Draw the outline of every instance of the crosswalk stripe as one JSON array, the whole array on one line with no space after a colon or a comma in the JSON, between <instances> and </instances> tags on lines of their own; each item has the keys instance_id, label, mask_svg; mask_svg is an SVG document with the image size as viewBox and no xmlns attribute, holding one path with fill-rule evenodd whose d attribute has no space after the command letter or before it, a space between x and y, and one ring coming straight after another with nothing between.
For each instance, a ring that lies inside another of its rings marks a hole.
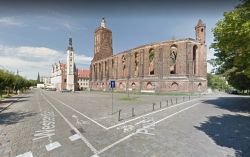
<instances>
[{"instance_id":1,"label":"crosswalk stripe","mask_svg":"<svg viewBox=\"0 0 250 157\"><path fill-rule=\"evenodd\" d=\"M75 134L69 137L69 138L72 142L77 140L82 138L77 134Z\"/></svg>"},{"instance_id":2,"label":"crosswalk stripe","mask_svg":"<svg viewBox=\"0 0 250 157\"><path fill-rule=\"evenodd\" d=\"M33 155L31 151L30 151L28 152L27 152L23 154L21 154L15 157L33 157Z\"/></svg>"},{"instance_id":3,"label":"crosswalk stripe","mask_svg":"<svg viewBox=\"0 0 250 157\"><path fill-rule=\"evenodd\" d=\"M62 145L58 142L55 142L48 144L45 146L48 152L49 151L50 151L57 148L61 146Z\"/></svg>"}]
</instances>

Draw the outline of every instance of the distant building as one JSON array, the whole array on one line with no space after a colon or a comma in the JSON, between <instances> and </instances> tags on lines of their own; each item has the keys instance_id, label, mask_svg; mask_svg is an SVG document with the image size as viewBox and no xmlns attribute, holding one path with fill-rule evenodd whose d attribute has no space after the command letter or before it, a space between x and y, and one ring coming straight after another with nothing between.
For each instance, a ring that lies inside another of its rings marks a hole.
<instances>
[{"instance_id":1,"label":"distant building","mask_svg":"<svg viewBox=\"0 0 250 157\"><path fill-rule=\"evenodd\" d=\"M51 80L50 76L40 76L40 82L41 82L45 84L51 84Z\"/></svg>"},{"instance_id":2,"label":"distant building","mask_svg":"<svg viewBox=\"0 0 250 157\"><path fill-rule=\"evenodd\" d=\"M66 64L60 63L60 60L59 62L52 65L51 79L51 83L53 87L60 91L64 89L66 89L66 79L67 81L66 72Z\"/></svg>"},{"instance_id":3,"label":"distant building","mask_svg":"<svg viewBox=\"0 0 250 157\"><path fill-rule=\"evenodd\" d=\"M60 91L63 90L69 90L76 91L74 90L78 89L77 76L77 70L74 61L74 52L72 44L72 38L69 38L69 44L67 50L67 64L61 63L59 60L59 62L52 65L51 78L51 83L53 87Z\"/></svg>"},{"instance_id":4,"label":"distant building","mask_svg":"<svg viewBox=\"0 0 250 157\"><path fill-rule=\"evenodd\" d=\"M76 70L78 71L78 84L79 90L84 90L89 89L89 78L90 72L89 70L81 69Z\"/></svg>"}]
</instances>

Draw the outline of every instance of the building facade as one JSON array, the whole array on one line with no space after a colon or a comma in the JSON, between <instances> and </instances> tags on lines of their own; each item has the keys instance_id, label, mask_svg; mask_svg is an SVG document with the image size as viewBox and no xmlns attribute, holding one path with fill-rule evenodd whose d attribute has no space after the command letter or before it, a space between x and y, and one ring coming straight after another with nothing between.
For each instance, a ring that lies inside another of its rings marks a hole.
<instances>
[{"instance_id":1,"label":"building facade","mask_svg":"<svg viewBox=\"0 0 250 157\"><path fill-rule=\"evenodd\" d=\"M65 90L70 90L74 91L78 89L77 76L77 70L74 61L74 52L72 44L72 38L69 38L69 44L67 50L67 62L68 63L64 64L59 61L59 63L56 63L52 65L51 78L51 83L53 87L60 91Z\"/></svg>"},{"instance_id":2,"label":"building facade","mask_svg":"<svg viewBox=\"0 0 250 157\"><path fill-rule=\"evenodd\" d=\"M64 64L59 61L59 62L52 65L51 78L51 85L59 91L66 89L66 79L67 81L66 72L66 64Z\"/></svg>"},{"instance_id":3,"label":"building facade","mask_svg":"<svg viewBox=\"0 0 250 157\"><path fill-rule=\"evenodd\" d=\"M76 70L78 71L78 86L79 90L88 90L89 88L89 76L90 72L89 70L81 69Z\"/></svg>"},{"instance_id":4,"label":"building facade","mask_svg":"<svg viewBox=\"0 0 250 157\"><path fill-rule=\"evenodd\" d=\"M177 40L171 40L143 45L114 55L113 56L112 41L112 31L106 28L104 19L102 19L100 26L96 29L94 39L94 57L90 66L91 75L90 88L93 90L108 90L110 80L115 80L116 84L115 91L122 91L133 90L139 92L201 92L207 90L207 63L206 59L207 53L207 47L205 41L206 26L200 19L195 28L196 39L189 38Z\"/></svg>"}]
</instances>

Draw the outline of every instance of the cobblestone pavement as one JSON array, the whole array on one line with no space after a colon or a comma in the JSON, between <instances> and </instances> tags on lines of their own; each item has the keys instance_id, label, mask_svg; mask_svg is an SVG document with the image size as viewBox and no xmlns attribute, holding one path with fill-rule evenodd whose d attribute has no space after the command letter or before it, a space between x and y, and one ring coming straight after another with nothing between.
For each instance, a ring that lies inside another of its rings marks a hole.
<instances>
[{"instance_id":1,"label":"cobblestone pavement","mask_svg":"<svg viewBox=\"0 0 250 157\"><path fill-rule=\"evenodd\" d=\"M228 157L237 156L250 156L250 101L249 97L226 95L190 96L182 96L134 95L130 95L130 99L127 99L125 94L114 93L113 115L112 112L111 93L86 92L64 93L34 89L32 92L23 97L21 101L15 103L6 110L0 113L0 157L72 157L84 156L89 157L158 157L173 156L214 157L223 156Z\"/></svg>"}]
</instances>

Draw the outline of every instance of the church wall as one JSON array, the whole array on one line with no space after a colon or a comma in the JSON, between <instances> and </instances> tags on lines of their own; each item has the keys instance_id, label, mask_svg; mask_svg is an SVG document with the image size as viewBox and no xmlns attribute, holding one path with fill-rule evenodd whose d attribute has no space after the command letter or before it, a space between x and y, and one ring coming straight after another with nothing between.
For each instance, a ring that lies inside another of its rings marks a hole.
<instances>
[{"instance_id":1,"label":"church wall","mask_svg":"<svg viewBox=\"0 0 250 157\"><path fill-rule=\"evenodd\" d=\"M113 52L112 47L112 32L104 27L99 27L95 33L95 55L91 65L92 80L91 82L93 90L109 90L109 80L116 80L116 91L126 91L130 89L134 91L139 92L144 90L158 92L176 92L203 91L207 89L206 70L206 56L205 33L204 35L205 26L200 19L196 27L196 40L190 38L179 40L172 40L144 45L136 48L125 51L116 55L112 55Z\"/></svg>"}]
</instances>

